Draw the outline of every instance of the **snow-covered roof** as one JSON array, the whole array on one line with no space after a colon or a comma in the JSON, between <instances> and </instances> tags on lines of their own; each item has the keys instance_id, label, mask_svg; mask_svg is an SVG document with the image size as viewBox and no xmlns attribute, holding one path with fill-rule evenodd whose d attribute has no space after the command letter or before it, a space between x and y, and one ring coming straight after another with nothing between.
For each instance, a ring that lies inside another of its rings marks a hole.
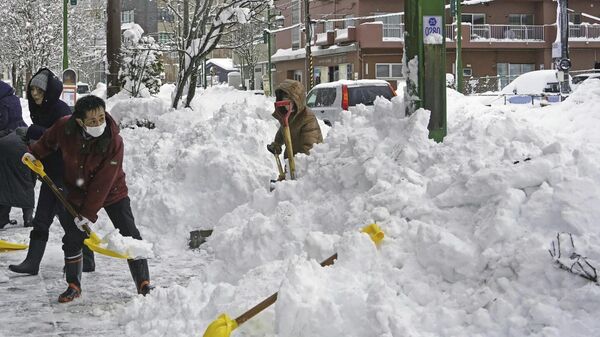
<instances>
[{"instance_id":1,"label":"snow-covered roof","mask_svg":"<svg viewBox=\"0 0 600 337\"><path fill-rule=\"evenodd\" d=\"M223 69L228 71L232 71L236 70L232 59L230 58L213 58L208 60L207 61L207 65L212 64L217 66Z\"/></svg>"}]
</instances>

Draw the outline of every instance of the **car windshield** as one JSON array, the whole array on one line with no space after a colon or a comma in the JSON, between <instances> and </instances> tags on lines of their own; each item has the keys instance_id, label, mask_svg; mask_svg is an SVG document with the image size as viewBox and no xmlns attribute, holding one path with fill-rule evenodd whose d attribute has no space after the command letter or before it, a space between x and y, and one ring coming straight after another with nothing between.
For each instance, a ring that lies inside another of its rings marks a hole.
<instances>
[{"instance_id":1,"label":"car windshield","mask_svg":"<svg viewBox=\"0 0 600 337\"><path fill-rule=\"evenodd\" d=\"M89 87L86 85L78 85L77 88L77 93L79 94L88 93L89 91Z\"/></svg>"},{"instance_id":2,"label":"car windshield","mask_svg":"<svg viewBox=\"0 0 600 337\"><path fill-rule=\"evenodd\" d=\"M390 87L385 85L381 86L366 86L350 87L348 88L349 102L349 106L354 106L358 104L373 105L374 102L377 96L381 96L389 100L393 97L393 93Z\"/></svg>"},{"instance_id":3,"label":"car windshield","mask_svg":"<svg viewBox=\"0 0 600 337\"><path fill-rule=\"evenodd\" d=\"M307 106L311 108L316 107L326 107L331 106L335 102L336 96L336 88L332 87L327 88L316 88L312 90L309 94L307 98Z\"/></svg>"},{"instance_id":4,"label":"car windshield","mask_svg":"<svg viewBox=\"0 0 600 337\"><path fill-rule=\"evenodd\" d=\"M574 84L578 84L582 82L587 79L588 79L589 76L576 76L572 78L572 83Z\"/></svg>"}]
</instances>

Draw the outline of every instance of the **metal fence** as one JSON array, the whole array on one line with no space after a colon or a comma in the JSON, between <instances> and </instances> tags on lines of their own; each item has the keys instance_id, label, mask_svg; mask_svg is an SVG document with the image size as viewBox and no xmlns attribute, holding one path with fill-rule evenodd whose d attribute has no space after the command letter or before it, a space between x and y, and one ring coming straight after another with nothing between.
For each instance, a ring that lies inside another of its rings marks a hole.
<instances>
[{"instance_id":1,"label":"metal fence","mask_svg":"<svg viewBox=\"0 0 600 337\"><path fill-rule=\"evenodd\" d=\"M464 85L465 89L464 93L470 95L475 94L479 94L489 92L495 92L499 91L508 83L513 80L517 76L485 76L483 77L477 77L465 78Z\"/></svg>"},{"instance_id":2,"label":"metal fence","mask_svg":"<svg viewBox=\"0 0 600 337\"><path fill-rule=\"evenodd\" d=\"M544 41L544 26L538 25L486 25L471 25L471 41L476 42L498 41L509 42L536 41Z\"/></svg>"},{"instance_id":3,"label":"metal fence","mask_svg":"<svg viewBox=\"0 0 600 337\"><path fill-rule=\"evenodd\" d=\"M580 25L569 25L569 38L573 40L580 40L584 41L591 40L600 40L600 25L578 24Z\"/></svg>"}]
</instances>

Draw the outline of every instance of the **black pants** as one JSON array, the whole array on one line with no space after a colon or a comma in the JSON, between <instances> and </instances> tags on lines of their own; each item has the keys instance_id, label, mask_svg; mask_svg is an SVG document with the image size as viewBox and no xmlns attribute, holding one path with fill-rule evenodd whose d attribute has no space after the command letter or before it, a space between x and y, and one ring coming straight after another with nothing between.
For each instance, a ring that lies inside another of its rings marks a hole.
<instances>
[{"instance_id":1,"label":"black pants","mask_svg":"<svg viewBox=\"0 0 600 337\"><path fill-rule=\"evenodd\" d=\"M9 216L12 206L0 205L0 226L2 226L9 223L11 218ZM26 213L29 209L32 213L33 212L33 208L24 208L22 209L23 213L23 218L24 222L27 222L26 215Z\"/></svg>"},{"instance_id":2,"label":"black pants","mask_svg":"<svg viewBox=\"0 0 600 337\"><path fill-rule=\"evenodd\" d=\"M69 218L65 218L66 213L63 206L51 189L46 183L42 183L39 195L35 215L32 224L33 228L30 234L30 239L36 240L47 241L49 234L49 229L54 219L55 215L58 215L61 224ZM51 178L60 189L63 189L62 178L56 176Z\"/></svg>"},{"instance_id":3,"label":"black pants","mask_svg":"<svg viewBox=\"0 0 600 337\"><path fill-rule=\"evenodd\" d=\"M140 240L142 239L135 223L130 204L130 200L128 196L109 206L104 207L114 227L117 228L122 236L129 237ZM78 255L82 248L84 239L87 239L87 234L79 230L75 224L72 216L68 212L63 209L61 212L65 219L61 223L65 232L63 239L63 250L66 258Z\"/></svg>"}]
</instances>

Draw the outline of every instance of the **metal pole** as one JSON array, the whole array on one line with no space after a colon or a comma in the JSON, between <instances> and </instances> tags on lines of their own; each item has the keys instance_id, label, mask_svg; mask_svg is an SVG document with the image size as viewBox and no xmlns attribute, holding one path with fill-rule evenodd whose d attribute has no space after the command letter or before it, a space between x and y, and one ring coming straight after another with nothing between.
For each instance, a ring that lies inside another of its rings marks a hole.
<instances>
[{"instance_id":1,"label":"metal pole","mask_svg":"<svg viewBox=\"0 0 600 337\"><path fill-rule=\"evenodd\" d=\"M313 67L313 63L311 49L311 33L312 29L311 24L309 4L309 0L304 0L305 8L305 38L306 42L305 45L306 55L305 59L306 81L306 85L307 93L314 85L314 78L313 74L314 72Z\"/></svg>"},{"instance_id":2,"label":"metal pole","mask_svg":"<svg viewBox=\"0 0 600 337\"><path fill-rule=\"evenodd\" d=\"M446 59L445 36L445 0L408 0L405 4L405 12L406 26L405 38L406 66L409 72L407 83L406 110L407 114L413 113L419 108L425 108L431 112L428 128L430 138L441 143L447 132L446 113L446 92L445 73Z\"/></svg>"},{"instance_id":3,"label":"metal pole","mask_svg":"<svg viewBox=\"0 0 600 337\"><path fill-rule=\"evenodd\" d=\"M272 80L272 73L271 71L272 67L271 50L272 52L271 41L271 31L270 33L271 25L271 14L270 7L268 7L267 10L267 27L268 31L267 42L268 52L267 50L268 58L268 71L267 69L268 75L269 95L273 95Z\"/></svg>"},{"instance_id":4,"label":"metal pole","mask_svg":"<svg viewBox=\"0 0 600 337\"><path fill-rule=\"evenodd\" d=\"M63 3L63 71L65 70L69 67L68 52L68 25L67 27L68 21L68 0L64 0Z\"/></svg>"},{"instance_id":5,"label":"metal pole","mask_svg":"<svg viewBox=\"0 0 600 337\"><path fill-rule=\"evenodd\" d=\"M111 97L120 91L120 86L118 82L119 62L119 57L121 42L120 32L121 30L121 0L108 0L107 9L107 59L108 63L107 86L107 97Z\"/></svg>"},{"instance_id":6,"label":"metal pole","mask_svg":"<svg viewBox=\"0 0 600 337\"><path fill-rule=\"evenodd\" d=\"M464 93L464 78L463 74L462 51L462 8L461 0L452 0L456 2L456 30L457 28L456 35L456 90L461 93Z\"/></svg>"},{"instance_id":7,"label":"metal pole","mask_svg":"<svg viewBox=\"0 0 600 337\"><path fill-rule=\"evenodd\" d=\"M561 14L560 20L561 32L561 42L562 40L561 50L562 60L569 60L569 52L568 48L569 32L568 9L568 0L560 0ZM571 92L571 89L569 83L569 74L568 69L564 69L564 78L561 84L561 94L567 94Z\"/></svg>"}]
</instances>

